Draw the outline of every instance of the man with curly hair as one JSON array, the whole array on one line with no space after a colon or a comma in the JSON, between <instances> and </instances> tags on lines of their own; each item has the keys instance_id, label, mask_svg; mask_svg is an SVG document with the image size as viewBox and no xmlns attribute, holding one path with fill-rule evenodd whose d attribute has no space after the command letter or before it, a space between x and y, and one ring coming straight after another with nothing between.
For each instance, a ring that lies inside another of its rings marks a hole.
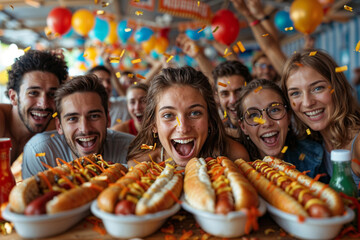
<instances>
[{"instance_id":1,"label":"man with curly hair","mask_svg":"<svg viewBox=\"0 0 360 240\"><path fill-rule=\"evenodd\" d=\"M54 96L56 89L68 78L68 68L63 58L62 53L45 51L31 50L26 52L23 56L17 58L8 73L9 80L7 85L7 89L5 93L10 100L11 104L0 104L0 137L7 137L11 139L12 144L11 161L12 164L22 152L25 144L35 134L46 130L52 118L55 108Z\"/></svg>"}]
</instances>

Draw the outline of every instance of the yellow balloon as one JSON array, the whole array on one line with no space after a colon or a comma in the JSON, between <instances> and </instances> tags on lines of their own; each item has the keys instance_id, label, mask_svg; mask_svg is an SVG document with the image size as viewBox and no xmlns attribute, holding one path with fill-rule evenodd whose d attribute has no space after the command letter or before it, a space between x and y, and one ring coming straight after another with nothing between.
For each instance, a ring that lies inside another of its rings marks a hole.
<instances>
[{"instance_id":1,"label":"yellow balloon","mask_svg":"<svg viewBox=\"0 0 360 240\"><path fill-rule=\"evenodd\" d=\"M152 52L150 51L154 49L156 43L156 39L155 36L151 36L150 39L145 42L144 42L141 44L142 48L145 52L146 54L150 54L148 53Z\"/></svg>"},{"instance_id":2,"label":"yellow balloon","mask_svg":"<svg viewBox=\"0 0 360 240\"><path fill-rule=\"evenodd\" d=\"M88 47L85 51L85 58L91 60L91 61L95 61L97 56L97 51L95 47Z\"/></svg>"},{"instance_id":3,"label":"yellow balloon","mask_svg":"<svg viewBox=\"0 0 360 240\"><path fill-rule=\"evenodd\" d=\"M155 51L160 54L164 53L166 50L169 44L169 42L166 38L162 37L161 37L157 39L155 47Z\"/></svg>"},{"instance_id":4,"label":"yellow balloon","mask_svg":"<svg viewBox=\"0 0 360 240\"><path fill-rule=\"evenodd\" d=\"M6 85L8 81L8 75L7 70L10 68L7 68L0 72L0 85Z\"/></svg>"},{"instance_id":5,"label":"yellow balloon","mask_svg":"<svg viewBox=\"0 0 360 240\"><path fill-rule=\"evenodd\" d=\"M93 14L88 10L84 9L80 9L75 12L72 17L72 23L71 23L74 30L76 32L82 36L85 36L91 31L95 24L95 18Z\"/></svg>"},{"instance_id":6,"label":"yellow balloon","mask_svg":"<svg viewBox=\"0 0 360 240\"><path fill-rule=\"evenodd\" d=\"M323 9L322 5L317 1L319 0L295 0L292 4L290 10L290 17L292 20L294 24L294 26L296 30L305 34L309 34L313 32L322 21L323 17Z\"/></svg>"},{"instance_id":7,"label":"yellow balloon","mask_svg":"<svg viewBox=\"0 0 360 240\"><path fill-rule=\"evenodd\" d=\"M117 22L113 21L110 21L109 24L110 28L109 33L106 39L106 42L110 44L113 44L117 42L118 41L117 30Z\"/></svg>"}]
</instances>

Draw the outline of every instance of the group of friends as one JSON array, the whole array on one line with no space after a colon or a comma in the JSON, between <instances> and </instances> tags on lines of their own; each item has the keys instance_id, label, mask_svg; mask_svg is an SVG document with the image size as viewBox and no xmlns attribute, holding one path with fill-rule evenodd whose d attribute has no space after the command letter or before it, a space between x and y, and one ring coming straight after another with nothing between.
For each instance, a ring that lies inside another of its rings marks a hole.
<instances>
[{"instance_id":1,"label":"group of friends","mask_svg":"<svg viewBox=\"0 0 360 240\"><path fill-rule=\"evenodd\" d=\"M16 60L9 72L9 80L6 93L12 104L0 104L0 137L10 137L12 142L12 163L23 151L22 176L26 178L46 169L45 165L56 166L56 157L68 161L94 153L101 153L104 159L113 162L118 162L132 166L138 162L151 160L157 162L170 158L180 167L184 167L191 158L223 155L233 160L241 158L247 161L261 159L266 156L273 156L294 164L299 171L304 171L311 177L322 174L320 181L328 182L332 174L330 151L336 149L351 149L352 159L360 159L360 108L344 73L336 71L337 65L330 55L320 50L305 49L287 58L281 51L276 39L271 35L267 38L261 38L258 45L273 44L270 49L262 48L263 52L254 56L252 73L233 55L226 61L216 66L212 65L195 42L181 35L177 38L177 45L187 54L199 62L200 70L186 66L181 68L156 66L157 71L150 71L150 76L143 80L127 77L118 81L109 62L91 69L88 74L68 78L68 69L61 53L30 50ZM264 17L260 0L231 0L236 7L250 23L257 19L262 19L256 24L250 24L254 34L272 31L267 29L271 24L269 18ZM358 186L360 179L360 165L352 161L353 177ZM111 97L113 89L120 97Z\"/></svg>"}]
</instances>

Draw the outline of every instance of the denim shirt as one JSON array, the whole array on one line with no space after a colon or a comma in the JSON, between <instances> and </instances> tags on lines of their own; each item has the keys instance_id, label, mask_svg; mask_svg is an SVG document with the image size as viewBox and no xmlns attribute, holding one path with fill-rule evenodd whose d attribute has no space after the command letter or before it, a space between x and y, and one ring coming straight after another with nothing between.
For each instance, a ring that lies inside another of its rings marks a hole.
<instances>
[{"instance_id":1,"label":"denim shirt","mask_svg":"<svg viewBox=\"0 0 360 240\"><path fill-rule=\"evenodd\" d=\"M321 144L317 142L307 139L303 140L297 140L296 145L292 148L290 148L285 152L283 160L292 164L295 165L297 170L301 172L311 170L306 174L313 178L318 174L327 173L325 167L323 160L324 150ZM324 183L329 183L330 178L328 175L322 177L318 180ZM299 158L301 154L305 154L304 160L300 160Z\"/></svg>"}]
</instances>

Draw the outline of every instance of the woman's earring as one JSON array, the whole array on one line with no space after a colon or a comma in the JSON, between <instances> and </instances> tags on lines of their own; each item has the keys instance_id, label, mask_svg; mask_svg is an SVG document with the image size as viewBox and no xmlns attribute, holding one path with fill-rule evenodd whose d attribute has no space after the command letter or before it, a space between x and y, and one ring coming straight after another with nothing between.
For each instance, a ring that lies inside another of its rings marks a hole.
<instances>
[{"instance_id":1,"label":"woman's earring","mask_svg":"<svg viewBox=\"0 0 360 240\"><path fill-rule=\"evenodd\" d=\"M246 139L249 140L250 140L249 136L247 135L246 134Z\"/></svg>"},{"instance_id":2,"label":"woman's earring","mask_svg":"<svg viewBox=\"0 0 360 240\"><path fill-rule=\"evenodd\" d=\"M154 139L158 138L158 136L156 132L153 132L153 135Z\"/></svg>"}]
</instances>

